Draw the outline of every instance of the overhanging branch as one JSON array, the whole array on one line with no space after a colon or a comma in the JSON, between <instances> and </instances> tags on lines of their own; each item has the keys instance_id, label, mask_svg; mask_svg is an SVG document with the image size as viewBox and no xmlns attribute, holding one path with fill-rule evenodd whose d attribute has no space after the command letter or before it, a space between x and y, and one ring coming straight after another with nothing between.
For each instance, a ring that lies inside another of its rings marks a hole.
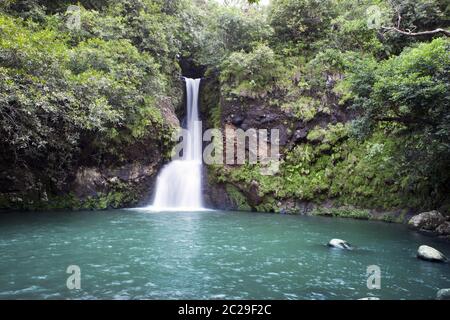
<instances>
[{"instance_id":1,"label":"overhanging branch","mask_svg":"<svg viewBox=\"0 0 450 320\"><path fill-rule=\"evenodd\" d=\"M394 31L401 34L409 36L420 36L431 35L441 33L448 37L450 37L450 31L444 30L446 29L438 28L433 30L417 32L414 32L402 30L396 27L386 27L382 26L381 28L385 30L392 31Z\"/></svg>"},{"instance_id":2,"label":"overhanging branch","mask_svg":"<svg viewBox=\"0 0 450 320\"><path fill-rule=\"evenodd\" d=\"M388 117L390 116L385 116L387 117L375 117L375 121L382 122L396 122L406 124L420 124L435 125L435 123L429 119L423 118L406 117L394 116Z\"/></svg>"}]
</instances>

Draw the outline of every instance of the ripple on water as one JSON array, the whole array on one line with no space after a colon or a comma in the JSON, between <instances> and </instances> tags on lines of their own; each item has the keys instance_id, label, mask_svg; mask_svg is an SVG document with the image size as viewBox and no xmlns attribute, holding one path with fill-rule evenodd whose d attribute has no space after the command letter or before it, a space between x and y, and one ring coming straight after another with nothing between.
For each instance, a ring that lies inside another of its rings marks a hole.
<instances>
[{"instance_id":1,"label":"ripple on water","mask_svg":"<svg viewBox=\"0 0 450 320\"><path fill-rule=\"evenodd\" d=\"M32 226L27 223L26 218L16 217L12 219L1 217L0 245L2 252L0 282L7 285L0 288L0 298L85 299L157 299L197 298L214 299L355 299L367 296L366 267L375 264L380 266L382 274L382 287L376 295L384 299L402 298L413 299L434 297L438 288L450 286L450 271L447 265L430 264L416 259L415 252L419 244L428 243L450 256L449 247L435 240L410 233L395 225L382 225L364 221L321 219L272 215L221 213L148 213L129 210L125 211L78 213L34 216ZM71 292L65 289L66 267L72 264L80 265L82 273L82 292ZM324 244L332 237L342 237L356 246L354 251L329 250Z\"/></svg>"}]
</instances>

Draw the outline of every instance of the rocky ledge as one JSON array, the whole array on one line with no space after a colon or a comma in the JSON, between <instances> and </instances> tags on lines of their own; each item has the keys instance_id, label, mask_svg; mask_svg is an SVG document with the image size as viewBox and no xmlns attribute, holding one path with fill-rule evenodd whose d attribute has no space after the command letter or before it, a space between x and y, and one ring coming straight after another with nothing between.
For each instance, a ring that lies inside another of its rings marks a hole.
<instances>
[{"instance_id":1,"label":"rocky ledge","mask_svg":"<svg viewBox=\"0 0 450 320\"><path fill-rule=\"evenodd\" d=\"M450 217L443 216L439 211L433 210L434 211L425 212L418 214L414 216L408 221L408 225L411 229L437 236L450 240Z\"/></svg>"}]
</instances>

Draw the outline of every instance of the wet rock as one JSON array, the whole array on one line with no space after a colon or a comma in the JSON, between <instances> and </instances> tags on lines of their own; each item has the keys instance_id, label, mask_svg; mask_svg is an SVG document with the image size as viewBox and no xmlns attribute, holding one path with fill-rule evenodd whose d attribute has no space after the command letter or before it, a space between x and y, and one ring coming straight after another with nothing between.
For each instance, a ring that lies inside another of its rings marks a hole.
<instances>
[{"instance_id":1,"label":"wet rock","mask_svg":"<svg viewBox=\"0 0 450 320\"><path fill-rule=\"evenodd\" d=\"M341 249L350 250L352 250L352 246L347 241L340 239L331 239L328 243L327 245L330 247Z\"/></svg>"},{"instance_id":2,"label":"wet rock","mask_svg":"<svg viewBox=\"0 0 450 320\"><path fill-rule=\"evenodd\" d=\"M204 206L208 208L211 208L223 210L238 210L237 206L233 202L226 190L225 184L217 183L213 183L208 177L208 172L204 167L202 178L203 180L202 187Z\"/></svg>"},{"instance_id":3,"label":"wet rock","mask_svg":"<svg viewBox=\"0 0 450 320\"><path fill-rule=\"evenodd\" d=\"M240 115L232 115L231 119L231 123L236 126L239 126L244 122L245 118L244 116Z\"/></svg>"},{"instance_id":4,"label":"wet rock","mask_svg":"<svg viewBox=\"0 0 450 320\"><path fill-rule=\"evenodd\" d=\"M277 208L280 214L293 214L298 213L298 209L296 203L294 199L290 198L291 199L284 199L277 202Z\"/></svg>"},{"instance_id":5,"label":"wet rock","mask_svg":"<svg viewBox=\"0 0 450 320\"><path fill-rule=\"evenodd\" d=\"M308 129L306 128L300 128L296 130L293 137L294 142L298 142L303 140L306 139L308 133Z\"/></svg>"},{"instance_id":6,"label":"wet rock","mask_svg":"<svg viewBox=\"0 0 450 320\"><path fill-rule=\"evenodd\" d=\"M177 128L180 127L180 122L175 113L174 107L171 102L169 98L165 97L167 98L161 98L159 105L165 124L173 128Z\"/></svg>"},{"instance_id":7,"label":"wet rock","mask_svg":"<svg viewBox=\"0 0 450 320\"><path fill-rule=\"evenodd\" d=\"M310 215L313 210L314 210L315 206L314 204L308 201L306 201L298 200L295 205L297 209L297 212L302 215Z\"/></svg>"},{"instance_id":8,"label":"wet rock","mask_svg":"<svg viewBox=\"0 0 450 320\"><path fill-rule=\"evenodd\" d=\"M445 220L444 216L442 216L442 214L435 210L432 211L426 212L424 212L419 214L412 217L408 222L408 226L412 227L410 228L426 231L434 231L438 226L442 224Z\"/></svg>"},{"instance_id":9,"label":"wet rock","mask_svg":"<svg viewBox=\"0 0 450 320\"><path fill-rule=\"evenodd\" d=\"M449 221L445 221L445 222L441 224L437 227L435 231L440 235L443 236L450 235L450 223Z\"/></svg>"},{"instance_id":10,"label":"wet rock","mask_svg":"<svg viewBox=\"0 0 450 320\"><path fill-rule=\"evenodd\" d=\"M83 198L90 196L95 196L100 190L100 192L104 191L105 187L105 180L102 175L98 168L82 168L77 171L76 176L74 183L73 190L78 197Z\"/></svg>"},{"instance_id":11,"label":"wet rock","mask_svg":"<svg viewBox=\"0 0 450 320\"><path fill-rule=\"evenodd\" d=\"M245 124L245 122L241 124L240 127L241 129L245 131L251 128L250 127L246 122Z\"/></svg>"},{"instance_id":12,"label":"wet rock","mask_svg":"<svg viewBox=\"0 0 450 320\"><path fill-rule=\"evenodd\" d=\"M279 136L278 144L281 146L285 146L288 142L289 139L288 134L286 127L287 126L281 125L279 125L277 126L272 129L277 130L278 130Z\"/></svg>"},{"instance_id":13,"label":"wet rock","mask_svg":"<svg viewBox=\"0 0 450 320\"><path fill-rule=\"evenodd\" d=\"M260 124L260 125L264 125L270 123L275 122L278 118L276 114L265 114L261 117Z\"/></svg>"},{"instance_id":14,"label":"wet rock","mask_svg":"<svg viewBox=\"0 0 450 320\"><path fill-rule=\"evenodd\" d=\"M447 289L441 289L437 292L436 299L439 300L450 300L450 288L445 288Z\"/></svg>"},{"instance_id":15,"label":"wet rock","mask_svg":"<svg viewBox=\"0 0 450 320\"><path fill-rule=\"evenodd\" d=\"M420 259L433 262L444 262L446 261L446 257L439 251L434 248L431 247L426 245L421 245L418 249L417 253L417 257Z\"/></svg>"},{"instance_id":16,"label":"wet rock","mask_svg":"<svg viewBox=\"0 0 450 320\"><path fill-rule=\"evenodd\" d=\"M140 162L136 162L121 166L108 168L86 167L80 167L76 173L75 179L71 186L71 190L73 190L74 195L82 201L90 197L95 198L100 197L105 194L119 192L130 196L122 203L118 203L117 206L125 206L130 205L130 201L136 201L143 204L147 204L153 192L153 188L157 173L158 164L154 163L144 164Z\"/></svg>"},{"instance_id":17,"label":"wet rock","mask_svg":"<svg viewBox=\"0 0 450 320\"><path fill-rule=\"evenodd\" d=\"M257 181L256 180L252 180L249 187L247 192L243 192L246 194L248 200L251 205L255 206L259 205L262 201L262 199L259 194L259 185Z\"/></svg>"},{"instance_id":18,"label":"wet rock","mask_svg":"<svg viewBox=\"0 0 450 320\"><path fill-rule=\"evenodd\" d=\"M104 174L109 177L111 177L108 181L112 183L116 183L121 180L123 181L138 182L144 178L149 177L156 174L157 169L155 164L147 164L145 165L141 163L135 162L136 163L127 164L114 169L106 170Z\"/></svg>"}]
</instances>

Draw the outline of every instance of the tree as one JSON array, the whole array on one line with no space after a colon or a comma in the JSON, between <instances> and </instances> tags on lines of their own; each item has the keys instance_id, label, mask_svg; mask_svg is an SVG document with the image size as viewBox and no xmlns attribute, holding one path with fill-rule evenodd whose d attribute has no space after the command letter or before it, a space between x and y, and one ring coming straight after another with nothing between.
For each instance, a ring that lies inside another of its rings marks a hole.
<instances>
[{"instance_id":1,"label":"tree","mask_svg":"<svg viewBox=\"0 0 450 320\"><path fill-rule=\"evenodd\" d=\"M265 95L273 89L275 84L281 73L281 65L275 53L266 44L258 44L251 52L247 53L243 51L234 52L221 64L221 70L220 79L225 90L237 95L254 97L260 95Z\"/></svg>"},{"instance_id":2,"label":"tree","mask_svg":"<svg viewBox=\"0 0 450 320\"><path fill-rule=\"evenodd\" d=\"M354 94L354 106L361 113L361 117L355 122L355 129L358 134L366 135L381 125L388 124L393 128L392 132L399 136L407 137L399 148L402 152L404 165L410 170L408 174L423 176L427 179L426 184L431 187L433 196L445 194L450 178L450 99L448 93L450 89L450 41L442 38L438 38L429 43L423 43L415 47L404 50L399 56L395 56L379 64L368 61L360 62L355 64L353 74L347 79Z\"/></svg>"},{"instance_id":3,"label":"tree","mask_svg":"<svg viewBox=\"0 0 450 320\"><path fill-rule=\"evenodd\" d=\"M385 23L380 27L380 32L385 39L385 42L392 47L394 53L399 53L403 48L412 44L418 41L428 40L443 35L448 37L450 33L448 29L449 25L448 14L449 7L446 1L438 0L389 0L388 3L390 7L391 17L390 23Z\"/></svg>"},{"instance_id":4,"label":"tree","mask_svg":"<svg viewBox=\"0 0 450 320\"><path fill-rule=\"evenodd\" d=\"M329 32L330 22L333 16L333 8L331 0L273 0L269 12L269 20L276 33L277 38L282 41L297 43L300 42L307 44L312 41L314 41L326 36Z\"/></svg>"}]
</instances>

